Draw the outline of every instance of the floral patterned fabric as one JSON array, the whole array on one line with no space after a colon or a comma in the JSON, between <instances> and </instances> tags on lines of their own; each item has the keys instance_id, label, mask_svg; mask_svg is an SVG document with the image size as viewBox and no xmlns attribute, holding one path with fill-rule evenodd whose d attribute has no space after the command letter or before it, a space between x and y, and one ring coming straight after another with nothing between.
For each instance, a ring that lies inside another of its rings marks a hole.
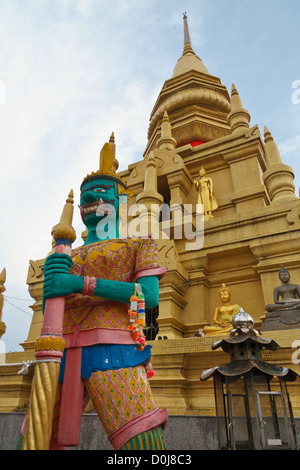
<instances>
[{"instance_id":1,"label":"floral patterned fabric","mask_svg":"<svg viewBox=\"0 0 300 470\"><path fill-rule=\"evenodd\" d=\"M72 253L73 265L69 273L76 275L93 277L122 282L135 282L140 276L163 275L166 270L158 266L158 259L157 246L154 240L150 238L146 239L121 239L101 241L97 243L84 246L74 249ZM75 330L106 329L127 330L129 318L127 313L129 305L95 297L86 296L77 294L67 297L63 334L73 333Z\"/></svg>"}]
</instances>

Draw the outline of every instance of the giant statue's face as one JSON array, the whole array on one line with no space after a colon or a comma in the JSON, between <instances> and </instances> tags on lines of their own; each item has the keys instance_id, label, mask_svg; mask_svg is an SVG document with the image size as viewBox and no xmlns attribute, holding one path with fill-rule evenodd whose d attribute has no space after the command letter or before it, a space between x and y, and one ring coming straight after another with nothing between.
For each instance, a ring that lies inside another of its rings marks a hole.
<instances>
[{"instance_id":1,"label":"giant statue's face","mask_svg":"<svg viewBox=\"0 0 300 470\"><path fill-rule=\"evenodd\" d=\"M116 182L103 178L97 178L84 184L81 189L80 208L82 220L86 226L93 225L97 223L106 216L111 214L114 210L117 216L119 205L119 197Z\"/></svg>"}]
</instances>

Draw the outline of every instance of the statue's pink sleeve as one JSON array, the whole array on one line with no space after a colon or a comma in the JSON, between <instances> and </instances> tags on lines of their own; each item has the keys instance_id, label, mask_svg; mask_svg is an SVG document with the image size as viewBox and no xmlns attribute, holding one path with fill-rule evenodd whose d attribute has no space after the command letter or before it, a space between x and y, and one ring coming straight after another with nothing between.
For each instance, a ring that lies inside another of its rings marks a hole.
<instances>
[{"instance_id":1,"label":"statue's pink sleeve","mask_svg":"<svg viewBox=\"0 0 300 470\"><path fill-rule=\"evenodd\" d=\"M157 276L161 278L166 274L167 268L159 266L158 257L158 250L156 242L150 238L145 239L140 239L137 248L135 263L135 280L141 277L150 276Z\"/></svg>"}]
</instances>

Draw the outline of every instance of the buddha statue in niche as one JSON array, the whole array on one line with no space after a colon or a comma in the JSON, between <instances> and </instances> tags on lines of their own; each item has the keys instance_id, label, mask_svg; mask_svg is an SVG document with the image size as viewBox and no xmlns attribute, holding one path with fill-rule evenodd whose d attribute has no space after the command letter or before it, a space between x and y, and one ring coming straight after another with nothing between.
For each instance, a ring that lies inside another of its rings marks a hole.
<instances>
[{"instance_id":1,"label":"buddha statue in niche","mask_svg":"<svg viewBox=\"0 0 300 470\"><path fill-rule=\"evenodd\" d=\"M199 181L195 180L194 181L195 186L198 193L199 191L197 204L203 205L204 215L205 220L208 219L213 219L212 211L217 210L218 206L213 190L213 183L211 178L207 177L206 170L202 167L199 172L200 179Z\"/></svg>"},{"instance_id":2,"label":"buddha statue in niche","mask_svg":"<svg viewBox=\"0 0 300 470\"><path fill-rule=\"evenodd\" d=\"M271 313L280 310L289 310L300 309L300 286L297 284L290 284L290 275L289 271L282 266L279 272L279 278L282 284L282 285L274 289L274 304L268 304L266 307L267 312Z\"/></svg>"},{"instance_id":3,"label":"buddha statue in niche","mask_svg":"<svg viewBox=\"0 0 300 470\"><path fill-rule=\"evenodd\" d=\"M223 283L219 293L222 305L216 308L214 316L214 325L206 326L203 328L204 336L213 335L218 335L227 334L233 329L232 322L235 315L239 312L241 308L239 305L231 303L231 291Z\"/></svg>"}]
</instances>

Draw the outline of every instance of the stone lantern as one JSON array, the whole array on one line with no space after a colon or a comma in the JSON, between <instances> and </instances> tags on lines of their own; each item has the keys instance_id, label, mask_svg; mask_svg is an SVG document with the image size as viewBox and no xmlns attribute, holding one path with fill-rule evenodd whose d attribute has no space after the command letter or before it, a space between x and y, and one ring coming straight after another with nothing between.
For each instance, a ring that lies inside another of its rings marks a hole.
<instances>
[{"instance_id":1,"label":"stone lantern","mask_svg":"<svg viewBox=\"0 0 300 470\"><path fill-rule=\"evenodd\" d=\"M230 363L214 367L203 372L200 377L203 382L212 377L214 381L215 402L218 428L219 449L235 450L250 449L254 450L269 449L298 449L292 408L287 388L287 382L296 380L298 375L290 369L261 361L260 352L263 348L274 351L280 346L274 341L261 337L257 331L253 329L254 323L252 317L242 310L233 318L233 328L228 337L213 344L212 349L215 350L221 347L223 351L230 354Z\"/></svg>"}]
</instances>

